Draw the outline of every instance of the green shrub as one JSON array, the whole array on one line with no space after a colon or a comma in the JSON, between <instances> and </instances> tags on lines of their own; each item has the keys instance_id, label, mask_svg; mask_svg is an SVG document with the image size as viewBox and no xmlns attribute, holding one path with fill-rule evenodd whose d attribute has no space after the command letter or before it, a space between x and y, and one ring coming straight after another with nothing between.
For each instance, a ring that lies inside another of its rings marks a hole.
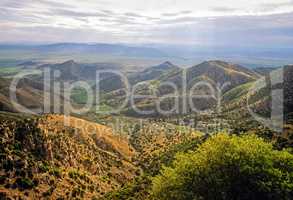
<instances>
[{"instance_id":1,"label":"green shrub","mask_svg":"<svg viewBox=\"0 0 293 200\"><path fill-rule=\"evenodd\" d=\"M49 171L49 167L50 169L49 165L45 163L41 163L38 167L40 172L44 173Z\"/></svg>"},{"instance_id":2,"label":"green shrub","mask_svg":"<svg viewBox=\"0 0 293 200\"><path fill-rule=\"evenodd\" d=\"M82 189L78 187L79 188L74 188L72 191L72 192L71 196L74 197L79 197L77 196L83 197L85 192L84 193L84 189L83 191Z\"/></svg>"},{"instance_id":3,"label":"green shrub","mask_svg":"<svg viewBox=\"0 0 293 200\"><path fill-rule=\"evenodd\" d=\"M51 186L53 187L50 187L47 191L42 194L43 196L44 197L48 197L52 195L55 189L55 186Z\"/></svg>"},{"instance_id":4,"label":"green shrub","mask_svg":"<svg viewBox=\"0 0 293 200\"><path fill-rule=\"evenodd\" d=\"M14 166L13 161L11 160L4 160L3 163L3 168L6 172L11 171L13 170Z\"/></svg>"},{"instance_id":5,"label":"green shrub","mask_svg":"<svg viewBox=\"0 0 293 200\"><path fill-rule=\"evenodd\" d=\"M1 174L0 179L0 184L3 185L4 184L6 180L6 176L2 176Z\"/></svg>"},{"instance_id":6,"label":"green shrub","mask_svg":"<svg viewBox=\"0 0 293 200\"><path fill-rule=\"evenodd\" d=\"M72 179L77 180L78 178L82 180L87 180L87 176L83 173L82 173L77 170L70 170L68 173L69 177Z\"/></svg>"},{"instance_id":7,"label":"green shrub","mask_svg":"<svg viewBox=\"0 0 293 200\"><path fill-rule=\"evenodd\" d=\"M58 178L61 178L61 170L59 168L55 167L54 167L49 170L49 174L54 176Z\"/></svg>"},{"instance_id":8,"label":"green shrub","mask_svg":"<svg viewBox=\"0 0 293 200\"><path fill-rule=\"evenodd\" d=\"M219 134L209 139L193 152L178 154L171 167L165 167L161 170L161 174L153 178L153 183L152 192L154 199L163 200L181 200L204 199L202 200L225 199L251 200L258 199L293 199L293 155L286 151L280 151L274 150L272 145L255 136L230 136L223 134Z\"/></svg>"},{"instance_id":9,"label":"green shrub","mask_svg":"<svg viewBox=\"0 0 293 200\"><path fill-rule=\"evenodd\" d=\"M25 178L17 178L15 182L20 189L31 189L35 186L33 181L31 179Z\"/></svg>"}]
</instances>

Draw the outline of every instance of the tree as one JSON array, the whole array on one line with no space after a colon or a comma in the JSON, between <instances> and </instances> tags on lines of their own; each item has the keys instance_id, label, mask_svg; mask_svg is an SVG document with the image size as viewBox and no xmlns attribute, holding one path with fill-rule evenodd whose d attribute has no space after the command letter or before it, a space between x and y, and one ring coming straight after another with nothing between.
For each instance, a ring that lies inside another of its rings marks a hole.
<instances>
[{"instance_id":1,"label":"tree","mask_svg":"<svg viewBox=\"0 0 293 200\"><path fill-rule=\"evenodd\" d=\"M164 167L159 175L153 178L152 194L154 199L165 200L192 200L235 199L241 200L268 199L293 199L293 155L284 150L280 151L274 150L272 144L266 142L254 135L235 136L231 136L224 134L219 134L210 138L195 151L187 153L178 154L171 167Z\"/></svg>"}]
</instances>

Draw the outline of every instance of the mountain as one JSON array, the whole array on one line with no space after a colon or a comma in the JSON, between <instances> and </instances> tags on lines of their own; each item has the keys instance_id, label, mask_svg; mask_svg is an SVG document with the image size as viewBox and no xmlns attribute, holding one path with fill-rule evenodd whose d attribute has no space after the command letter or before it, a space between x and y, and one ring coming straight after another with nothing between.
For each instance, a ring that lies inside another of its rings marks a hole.
<instances>
[{"instance_id":1,"label":"mountain","mask_svg":"<svg viewBox=\"0 0 293 200\"><path fill-rule=\"evenodd\" d=\"M247 68L234 64L222 61L206 61L202 63L189 68L186 71L186 75L187 87L190 88L196 83L202 80L207 80L214 84L217 84L221 86L225 83L230 83L225 90L229 89L247 82L253 81L260 77L260 75L253 71ZM182 81L183 71L168 77L164 81L170 81L181 87L182 87Z\"/></svg>"},{"instance_id":2,"label":"mountain","mask_svg":"<svg viewBox=\"0 0 293 200\"><path fill-rule=\"evenodd\" d=\"M189 65L195 63L215 57L224 60L228 60L237 63L241 63L245 66L253 68L261 66L268 67L276 66L277 67L293 62L292 57L292 48L275 48L245 48L237 46L208 46L208 47L193 45L187 45L149 44L142 44L138 45L128 44L94 43L55 43L51 44L0 44L0 54L3 55L3 59L0 59L0 63L8 63L7 68L12 63L16 63L16 64L27 61L28 58L37 61L43 61L50 60L54 62L73 58L80 61L87 62L99 62L102 60L106 62L114 60L132 64L139 63L144 66L146 62L152 64L168 59L185 65ZM150 62L153 58L155 60Z\"/></svg>"},{"instance_id":3,"label":"mountain","mask_svg":"<svg viewBox=\"0 0 293 200\"><path fill-rule=\"evenodd\" d=\"M113 74L109 77L102 79L99 84L100 90L106 93L113 92L113 91L125 88L127 86L124 84L129 84L130 87L138 83L141 83L145 81L156 80L160 78L162 76L171 72L175 70L179 70L179 67L167 61L161 64L155 66L149 67L142 71L131 73L122 73L123 77ZM123 83L123 78L127 78L127 83L125 83L124 81Z\"/></svg>"},{"instance_id":4,"label":"mountain","mask_svg":"<svg viewBox=\"0 0 293 200\"><path fill-rule=\"evenodd\" d=\"M148 86L142 86L136 91L141 95L145 95L150 93L151 88L157 89L157 97L150 99L140 99L135 102L140 109L153 110L155 106L155 102L158 101L159 97L174 93L174 88L164 84L164 83L173 84L178 88L178 99L179 107L182 108L184 99L182 97L184 93L195 95L191 99L194 106L201 111L210 108L216 105L216 100L211 98L207 99L199 98L195 96L202 95L208 95L212 92L210 88L208 88L207 84L214 88L221 87L221 96L227 91L240 85L255 81L262 76L247 68L231 63L220 61L207 61L186 69L175 68L173 67L167 73L161 74L150 81ZM165 111L171 109L174 104L174 98L166 98L159 103ZM130 108L125 111L126 113L131 115L135 115L135 112ZM186 112L191 112L191 107L187 104ZM141 73L141 77L145 77L146 80L149 76L143 76L148 73ZM153 67L146 70L153 71ZM196 85L199 83L204 83L204 85ZM184 110L180 109L180 113ZM156 116L159 113L155 113ZM139 80L144 80L143 78Z\"/></svg>"},{"instance_id":5,"label":"mountain","mask_svg":"<svg viewBox=\"0 0 293 200\"><path fill-rule=\"evenodd\" d=\"M230 90L223 95L223 101L225 104L225 108L227 112L235 112L243 116L248 114L247 105L247 99L249 107L253 109L253 111L266 117L270 115L272 102L272 94L273 90L278 89L282 89L284 99L279 99L278 96L274 96L274 101L280 105L283 104L284 106L284 119L287 121L292 119L293 113L292 106L293 108L293 94L292 90L293 80L293 65L288 65L278 68L271 72L271 77L268 73L264 78L254 82L250 82L246 84L240 85ZM273 78L283 77L277 85L272 85L271 80ZM265 83L264 87L261 87L259 90L252 92L252 90Z\"/></svg>"},{"instance_id":6,"label":"mountain","mask_svg":"<svg viewBox=\"0 0 293 200\"><path fill-rule=\"evenodd\" d=\"M30 67L35 66L39 64L38 62L30 61L26 61L21 63L20 63L16 66L26 67Z\"/></svg>"},{"instance_id":7,"label":"mountain","mask_svg":"<svg viewBox=\"0 0 293 200\"><path fill-rule=\"evenodd\" d=\"M20 80L17 86L16 93L17 103L30 109L34 109L43 108L43 86L41 83L34 80L27 78L25 78ZM12 80L10 79L6 79L0 78L0 109L3 111L18 112L14 106L13 105L10 98L10 85Z\"/></svg>"},{"instance_id":8,"label":"mountain","mask_svg":"<svg viewBox=\"0 0 293 200\"><path fill-rule=\"evenodd\" d=\"M176 125L147 121L143 121L143 126L138 126L137 122L128 119L128 124L136 125L132 132L127 131L127 135L120 134L114 128L71 116L57 115L28 116L24 117L13 114L11 118L0 118L0 150L1 154L0 158L1 170L0 182L1 188L0 197L4 199L9 197L35 199L78 199L99 199L109 192L114 191L135 180L139 177L143 170L158 171L168 157L162 159L161 155L167 152L169 157L174 157L176 152L173 146L184 142L179 149L190 149L190 145L184 148L184 144L197 145L197 140L201 137L201 133L191 130L179 131ZM5 113L10 117L10 113Z\"/></svg>"},{"instance_id":9,"label":"mountain","mask_svg":"<svg viewBox=\"0 0 293 200\"><path fill-rule=\"evenodd\" d=\"M159 65L150 67L140 72L135 73L129 76L130 83L133 84L144 81L153 80L155 80L161 77L162 75L167 74L173 71L181 69L177 66L172 64L171 62L167 61Z\"/></svg>"},{"instance_id":10,"label":"mountain","mask_svg":"<svg viewBox=\"0 0 293 200\"><path fill-rule=\"evenodd\" d=\"M78 63L73 60L69 60L63 63L53 64L45 64L38 67L43 71L47 68L51 71L60 72L59 76L54 77L55 80L62 82L85 81L91 85L94 91L97 91L96 82L99 81L99 91L105 92L109 92L118 89L120 89L123 84L121 80L121 77L116 75L116 73L122 73L125 69L123 65L112 63L96 63L88 64Z\"/></svg>"},{"instance_id":11,"label":"mountain","mask_svg":"<svg viewBox=\"0 0 293 200\"><path fill-rule=\"evenodd\" d=\"M47 52L71 52L92 53L108 55L125 56L138 57L142 56L143 57L162 57L166 56L166 54L154 48L146 47L140 47L130 46L118 44L106 44L100 43L94 44L72 43L59 43L55 44L38 46L37 49Z\"/></svg>"},{"instance_id":12,"label":"mountain","mask_svg":"<svg viewBox=\"0 0 293 200\"><path fill-rule=\"evenodd\" d=\"M252 70L256 71L255 72L259 74L264 76L269 75L270 71L271 73L272 71L278 69L275 67L259 67Z\"/></svg>"},{"instance_id":13,"label":"mountain","mask_svg":"<svg viewBox=\"0 0 293 200\"><path fill-rule=\"evenodd\" d=\"M62 63L52 64L44 64L37 66L37 70L41 70L41 73L34 75L29 75L21 79L17 86L16 96L19 104L29 109L38 109L38 113L43 112L44 104L44 100L45 96L50 96L54 99L60 99L60 111L63 112L63 104L66 100L63 96L63 91L67 88L61 88L60 93L56 93L52 85L53 81L64 82L84 81L88 82L91 86L95 87L96 80L98 72L106 71L110 71L106 73L105 72L100 74L101 88L105 88L106 91L111 90L111 84L113 85L113 80L110 84L106 81L104 85L102 80L110 80L116 76L110 72L112 71L117 72L123 71L123 65L116 64L112 63L98 63L88 64L78 63L72 60L67 61ZM10 86L12 79L10 78L0 78L0 107L2 111L19 112L14 107L10 99ZM45 69L50 70L50 91L44 91L45 87L44 76ZM52 112L53 106L53 101L51 101L50 109ZM53 72L60 72L54 76ZM118 82L119 89L122 85Z\"/></svg>"},{"instance_id":14,"label":"mountain","mask_svg":"<svg viewBox=\"0 0 293 200\"><path fill-rule=\"evenodd\" d=\"M0 78L0 111L17 112L32 112L40 114L46 112L59 112L63 113L66 105L70 103L75 106L77 105L69 99L64 96L64 88L60 88L60 91L56 91L52 85L45 87L44 77L39 75L34 75L21 78L17 83L16 88L16 92L13 91L11 87L13 79L7 78ZM18 104L22 107L18 108L14 103ZM15 96L16 100L14 101L12 94L16 95ZM48 84L52 84L53 80ZM47 99L48 96L51 99ZM26 110L22 108L23 106Z\"/></svg>"},{"instance_id":15,"label":"mountain","mask_svg":"<svg viewBox=\"0 0 293 200\"><path fill-rule=\"evenodd\" d=\"M133 73L125 73L122 65L107 63L96 63L90 64L78 63L73 60L69 60L65 62L54 64L45 64L38 67L42 70L46 68L60 71L60 76L54 79L61 82L83 80L91 84L92 88L96 91L96 72L100 70L112 70L123 73L130 83L130 88L136 84L141 85L136 88L135 93L141 95L149 95L151 91L156 90L156 97L136 99L134 102L138 108L150 110L154 108L156 103L160 98L173 93L175 89L163 83L169 83L174 84L178 89L179 108L183 103L182 94L185 92L195 95L210 94L211 90L205 86L192 87L201 82L208 83L214 88L221 87L225 84L227 84L221 91L223 96L223 100L227 103L228 107L237 107L242 96L246 93L251 83L262 77L269 70L258 70L259 73L239 65L217 60L204 62L186 69L183 69L167 61L158 65L149 67L141 71ZM106 105L112 107L119 106L126 97L123 80L118 75L109 73L104 73L100 76L99 87L103 99L101 101ZM21 84L17 94L22 104L30 108L41 107L43 100L42 92L43 88L42 81L42 75L37 78L33 77L28 79ZM1 101L2 110L11 111L15 111L9 101L9 84L2 81L2 88ZM214 99L201 99L194 97L191 102L200 109L212 108L216 103ZM167 110L171 108L170 106L174 104L174 98L167 98L160 102L162 107ZM122 113L130 115L136 115L128 101L128 105ZM84 93L80 91L74 94L75 103L83 103L78 100L82 97L75 97ZM182 84L184 72L186 75L186 92ZM187 112L191 112L191 108L187 107ZM269 95L263 94L267 99ZM263 103L268 101L259 101ZM238 100L235 102L236 96Z\"/></svg>"},{"instance_id":16,"label":"mountain","mask_svg":"<svg viewBox=\"0 0 293 200\"><path fill-rule=\"evenodd\" d=\"M57 78L63 81L86 80L96 80L96 74L100 71L104 70L123 71L123 65L116 64L112 63L98 63L88 64L78 63L73 60L69 60L62 63L54 64L46 64L39 66L39 69L44 70L45 68L49 69L53 71L55 70L60 72L60 76L61 77ZM105 73L101 74L105 76Z\"/></svg>"},{"instance_id":17,"label":"mountain","mask_svg":"<svg viewBox=\"0 0 293 200\"><path fill-rule=\"evenodd\" d=\"M293 116L293 65L288 65L284 67L284 81L283 85L284 93L284 106L286 117L287 119L291 119Z\"/></svg>"},{"instance_id":18,"label":"mountain","mask_svg":"<svg viewBox=\"0 0 293 200\"><path fill-rule=\"evenodd\" d=\"M107 63L99 63L87 64L69 60L61 63L49 64L37 66L42 71L46 68L60 71L60 76L50 81L63 82L71 82L82 80L91 83L92 89L97 89L95 75L97 70L113 70L123 73L131 82L130 88L134 89L134 84L139 84L134 95L154 95L147 97L143 96L133 102L136 108L144 111L156 110L150 114L136 112L130 102L121 112L113 114L97 113L92 109L86 113L70 116L59 114L42 114L37 116L16 113L9 98L9 89L11 78L0 78L0 199L99 199L106 200L135 199L142 200L151 198L151 194L154 177L160 174L161 170L176 164L174 161L186 154L189 161L191 152L197 152L203 149L198 147L207 140L206 145L210 150L209 135L224 131L232 134L231 140L238 138L237 134L255 134L271 142L275 149L280 149L292 147L293 92L292 88L293 80L293 65L283 66L284 83L280 83L271 87L267 69L253 70L234 64L218 60L212 61L206 61L197 65L184 69L177 66L168 61L136 72L125 72L123 66ZM249 99L248 105L253 111L268 116L272 89L284 88L285 124L283 133L275 133L254 120L247 110L247 95ZM44 94L51 94L51 99L61 97L56 97L55 91L44 91L43 73L41 73L25 77L20 82L16 91L19 102L29 108L42 108L44 103ZM116 106L120 106L126 97L121 78L112 74L105 73L99 81L102 90L100 110L110 110ZM219 95L223 109L217 113L215 108L218 102L212 99L204 99L191 98L198 110L207 109L212 109L202 113L196 113L189 104L183 113L184 96L189 94L196 95L210 95L211 88L202 86L191 88L202 80L214 87L230 83ZM73 90L74 95L77 99L73 107L83 105L81 100L87 95L79 90ZM156 101L160 101L161 110L169 110L178 103L179 110L163 115L157 109ZM261 80L266 80L267 86L253 94L249 92ZM195 164L184 162L182 166L189 170ZM183 76L186 72L186 89L183 85ZM174 93L170 84L178 88L178 93ZM219 149L228 146L219 141ZM282 156L290 155L289 148ZM257 144L264 139L256 139ZM237 191L241 190L242 186L237 186ZM221 159L216 158L219 162L223 163ZM168 82L170 85L161 85ZM173 174L172 170L167 172ZM207 134L202 134L199 130Z\"/></svg>"},{"instance_id":19,"label":"mountain","mask_svg":"<svg viewBox=\"0 0 293 200\"><path fill-rule=\"evenodd\" d=\"M36 56L40 56L40 54L45 57L56 55L73 55L71 54L80 55L85 55L83 56L92 55L110 56L127 57L133 57L137 58L141 57L150 58L154 58L167 57L168 55L162 51L155 48L149 47L139 46L135 46L120 44L92 43L94 44L80 43L53 43L55 44L33 45L0 45L0 51L17 51L22 54L32 54Z\"/></svg>"}]
</instances>

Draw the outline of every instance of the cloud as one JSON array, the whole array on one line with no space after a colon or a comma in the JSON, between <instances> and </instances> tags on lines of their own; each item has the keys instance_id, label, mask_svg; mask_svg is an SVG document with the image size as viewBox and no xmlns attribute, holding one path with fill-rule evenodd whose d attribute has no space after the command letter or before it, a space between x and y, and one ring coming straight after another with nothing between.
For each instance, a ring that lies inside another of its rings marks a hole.
<instances>
[{"instance_id":1,"label":"cloud","mask_svg":"<svg viewBox=\"0 0 293 200\"><path fill-rule=\"evenodd\" d=\"M173 25L179 24L194 23L201 18L195 17L176 17L178 18L168 19L162 19L158 21L158 24Z\"/></svg>"},{"instance_id":2,"label":"cloud","mask_svg":"<svg viewBox=\"0 0 293 200\"><path fill-rule=\"evenodd\" d=\"M180 12L182 14L190 14L194 12L189 10L185 10Z\"/></svg>"},{"instance_id":3,"label":"cloud","mask_svg":"<svg viewBox=\"0 0 293 200\"><path fill-rule=\"evenodd\" d=\"M116 13L110 10L101 10L101 12L109 14L114 14Z\"/></svg>"},{"instance_id":4,"label":"cloud","mask_svg":"<svg viewBox=\"0 0 293 200\"><path fill-rule=\"evenodd\" d=\"M290 1L284 2L280 2L268 3L264 3L259 6L260 8L260 10L265 11L274 11L284 7L293 6L293 1L291 0Z\"/></svg>"},{"instance_id":5,"label":"cloud","mask_svg":"<svg viewBox=\"0 0 293 200\"><path fill-rule=\"evenodd\" d=\"M78 17L106 17L110 16L109 14L94 12L88 12L78 11L66 9L51 9L50 12L52 14L61 16Z\"/></svg>"},{"instance_id":6,"label":"cloud","mask_svg":"<svg viewBox=\"0 0 293 200\"><path fill-rule=\"evenodd\" d=\"M142 25L145 24L137 21L133 18L127 17L118 17L116 18L101 18L100 21L105 22L112 24L114 24L122 26L138 25Z\"/></svg>"},{"instance_id":7,"label":"cloud","mask_svg":"<svg viewBox=\"0 0 293 200\"><path fill-rule=\"evenodd\" d=\"M181 13L163 13L162 16L172 17L175 16L181 15Z\"/></svg>"},{"instance_id":8,"label":"cloud","mask_svg":"<svg viewBox=\"0 0 293 200\"><path fill-rule=\"evenodd\" d=\"M265 45L292 45L293 9L292 1L284 0L266 0L265 4L261 1L253 1L240 0L236 3L226 0L218 2L207 0L201 3L193 1L187 3L177 0L166 0L160 1L152 0L142 3L132 0L126 0L118 5L116 1L110 0L106 2L89 0L85 1L69 0L60 1L54 0L41 0L37 1L31 0L1 0L0 5L0 42L24 40L51 41L86 42L138 42L179 43L214 44Z\"/></svg>"},{"instance_id":9,"label":"cloud","mask_svg":"<svg viewBox=\"0 0 293 200\"><path fill-rule=\"evenodd\" d=\"M62 8L65 7L68 9L69 8L76 8L76 6L71 5L73 4L65 3L67 1L60 2L59 0L59 2L47 0L39 0L38 2L46 6L55 7L59 8L58 7Z\"/></svg>"},{"instance_id":10,"label":"cloud","mask_svg":"<svg viewBox=\"0 0 293 200\"><path fill-rule=\"evenodd\" d=\"M170 17L175 17L185 15L190 14L193 12L189 10L185 10L183 11L171 13L162 13L161 16Z\"/></svg>"},{"instance_id":11,"label":"cloud","mask_svg":"<svg viewBox=\"0 0 293 200\"><path fill-rule=\"evenodd\" d=\"M149 34L144 35L144 39L150 41L158 41L166 43L189 44L211 45L244 46L257 46L255 47L270 46L287 47L293 45L293 13L288 14L283 14L264 16L224 16L211 19L207 18L178 18L171 21L159 21L164 25L154 26L139 31L146 32ZM190 23L183 23L188 21Z\"/></svg>"},{"instance_id":12,"label":"cloud","mask_svg":"<svg viewBox=\"0 0 293 200\"><path fill-rule=\"evenodd\" d=\"M143 18L147 17L133 12L127 12L123 14L126 16L127 16L139 18Z\"/></svg>"},{"instance_id":13,"label":"cloud","mask_svg":"<svg viewBox=\"0 0 293 200\"><path fill-rule=\"evenodd\" d=\"M223 7L219 6L217 7L212 7L211 10L217 12L234 12L238 10L239 9L228 7Z\"/></svg>"}]
</instances>

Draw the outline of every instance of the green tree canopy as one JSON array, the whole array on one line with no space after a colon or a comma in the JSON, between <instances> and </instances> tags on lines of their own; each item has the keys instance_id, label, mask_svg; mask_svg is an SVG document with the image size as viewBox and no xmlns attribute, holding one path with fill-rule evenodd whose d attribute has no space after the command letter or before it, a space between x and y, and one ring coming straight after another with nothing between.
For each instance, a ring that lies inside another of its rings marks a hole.
<instances>
[{"instance_id":1,"label":"green tree canopy","mask_svg":"<svg viewBox=\"0 0 293 200\"><path fill-rule=\"evenodd\" d=\"M153 179L153 184L152 191L154 199L165 200L190 200L237 199L241 200L268 199L293 199L293 155L284 150L280 151L274 150L272 144L264 142L261 138L253 135L235 136L231 136L224 134L219 134L209 139L199 147L196 151L187 153L178 154L171 167L164 167L160 174Z\"/></svg>"}]
</instances>

